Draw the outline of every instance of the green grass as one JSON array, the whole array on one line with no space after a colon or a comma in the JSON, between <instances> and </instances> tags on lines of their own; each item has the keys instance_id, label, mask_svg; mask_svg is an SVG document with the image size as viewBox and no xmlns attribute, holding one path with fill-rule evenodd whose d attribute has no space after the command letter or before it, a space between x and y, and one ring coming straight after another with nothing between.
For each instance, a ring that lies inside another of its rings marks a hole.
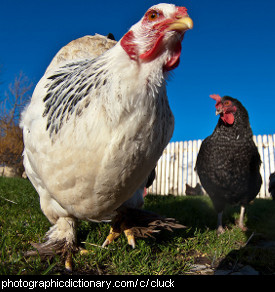
<instances>
[{"instance_id":1,"label":"green grass","mask_svg":"<svg viewBox=\"0 0 275 292\"><path fill-rule=\"evenodd\" d=\"M87 255L75 254L74 259L74 274L101 274L124 275L176 275L187 274L192 264L197 263L206 263L215 267L231 266L237 263L248 264L259 270L262 274L275 274L275 247L262 247L260 243L275 240L275 201L256 199L253 204L248 206L245 221L249 231L244 232L235 226L235 222L239 214L239 208L228 206L224 213L224 223L227 227L226 232L220 236L216 236L216 215L209 197L192 197L158 196L148 195L145 199L145 209L153 211L165 216L175 218L188 228L176 230L172 232L164 231L158 234L155 238L137 239L135 250L128 246L125 236L121 236L106 249L100 247L108 234L110 225L106 223L99 224L81 221L78 227L77 234L80 245L91 252ZM17 274L21 275L40 274L65 274L63 264L58 255L47 261L42 261L39 256L26 258L23 253L32 249L30 242L40 242L51 225L40 210L39 197L28 180L16 178L4 178L0 177L0 275L6 275ZM253 232L253 236L247 245L245 244Z\"/></svg>"}]
</instances>

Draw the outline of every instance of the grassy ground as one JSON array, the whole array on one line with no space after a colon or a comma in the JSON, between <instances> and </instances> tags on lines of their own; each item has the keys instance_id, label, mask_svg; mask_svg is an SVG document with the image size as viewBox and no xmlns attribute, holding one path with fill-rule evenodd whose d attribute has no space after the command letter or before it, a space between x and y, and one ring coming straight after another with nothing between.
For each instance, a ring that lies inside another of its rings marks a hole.
<instances>
[{"instance_id":1,"label":"grassy ground","mask_svg":"<svg viewBox=\"0 0 275 292\"><path fill-rule=\"evenodd\" d=\"M100 247L108 234L110 225L106 223L99 224L80 221L77 234L80 245L91 252L83 257L79 253L74 256L74 274L163 275L188 274L192 264L201 263L217 267L231 266L237 263L247 264L264 274L275 274L275 248L262 243L275 242L275 201L257 199L248 207L245 219L249 231L243 232L234 224L239 214L239 207L229 207L225 210L224 222L227 227L226 232L218 237L215 232L216 224L216 214L208 197L187 197L159 196L147 195L144 208L175 219L188 227L186 229L176 230L172 233L167 231L162 232L154 238L138 239L134 250L128 246L124 235L106 249ZM24 252L31 249L30 242L37 242L42 240L50 225L40 209L38 196L28 180L18 179L0 178L0 275L15 274L23 275L30 274L65 274L64 267L58 256L48 261L42 261L39 256L28 258L24 257ZM250 236L249 244L246 243Z\"/></svg>"}]
</instances>

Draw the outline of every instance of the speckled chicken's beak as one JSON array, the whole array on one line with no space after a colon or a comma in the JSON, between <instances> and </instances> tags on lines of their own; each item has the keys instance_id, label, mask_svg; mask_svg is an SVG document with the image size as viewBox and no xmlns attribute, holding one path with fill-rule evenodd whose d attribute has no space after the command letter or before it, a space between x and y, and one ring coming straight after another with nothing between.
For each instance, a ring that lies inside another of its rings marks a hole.
<instances>
[{"instance_id":1,"label":"speckled chicken's beak","mask_svg":"<svg viewBox=\"0 0 275 292\"><path fill-rule=\"evenodd\" d=\"M223 113L223 109L222 108L218 108L217 110L216 108L216 116L222 113Z\"/></svg>"},{"instance_id":2,"label":"speckled chicken's beak","mask_svg":"<svg viewBox=\"0 0 275 292\"><path fill-rule=\"evenodd\" d=\"M183 17L179 18L170 25L167 30L170 31L185 31L193 28L193 22L191 18L187 16L188 17Z\"/></svg>"}]
</instances>

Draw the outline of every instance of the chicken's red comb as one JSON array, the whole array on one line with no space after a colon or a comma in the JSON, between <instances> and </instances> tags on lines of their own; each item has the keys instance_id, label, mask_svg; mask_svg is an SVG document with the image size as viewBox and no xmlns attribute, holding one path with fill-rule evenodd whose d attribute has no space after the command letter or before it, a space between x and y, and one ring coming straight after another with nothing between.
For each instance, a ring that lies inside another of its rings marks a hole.
<instances>
[{"instance_id":1,"label":"chicken's red comb","mask_svg":"<svg viewBox=\"0 0 275 292\"><path fill-rule=\"evenodd\" d=\"M211 98L215 100L216 100L217 103L221 102L221 98L220 95L216 94L213 94L209 96L211 97Z\"/></svg>"}]
</instances>

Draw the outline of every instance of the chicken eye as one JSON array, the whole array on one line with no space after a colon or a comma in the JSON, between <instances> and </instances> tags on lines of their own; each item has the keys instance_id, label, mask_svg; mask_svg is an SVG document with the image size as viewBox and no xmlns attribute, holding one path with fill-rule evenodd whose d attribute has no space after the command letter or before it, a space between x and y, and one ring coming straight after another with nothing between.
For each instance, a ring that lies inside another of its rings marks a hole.
<instances>
[{"instance_id":1,"label":"chicken eye","mask_svg":"<svg viewBox=\"0 0 275 292\"><path fill-rule=\"evenodd\" d=\"M154 21L161 15L156 11L153 11L149 12L149 13L147 17L149 21Z\"/></svg>"},{"instance_id":2,"label":"chicken eye","mask_svg":"<svg viewBox=\"0 0 275 292\"><path fill-rule=\"evenodd\" d=\"M231 102L230 101L226 101L222 104L225 106L227 106L231 105Z\"/></svg>"}]
</instances>

